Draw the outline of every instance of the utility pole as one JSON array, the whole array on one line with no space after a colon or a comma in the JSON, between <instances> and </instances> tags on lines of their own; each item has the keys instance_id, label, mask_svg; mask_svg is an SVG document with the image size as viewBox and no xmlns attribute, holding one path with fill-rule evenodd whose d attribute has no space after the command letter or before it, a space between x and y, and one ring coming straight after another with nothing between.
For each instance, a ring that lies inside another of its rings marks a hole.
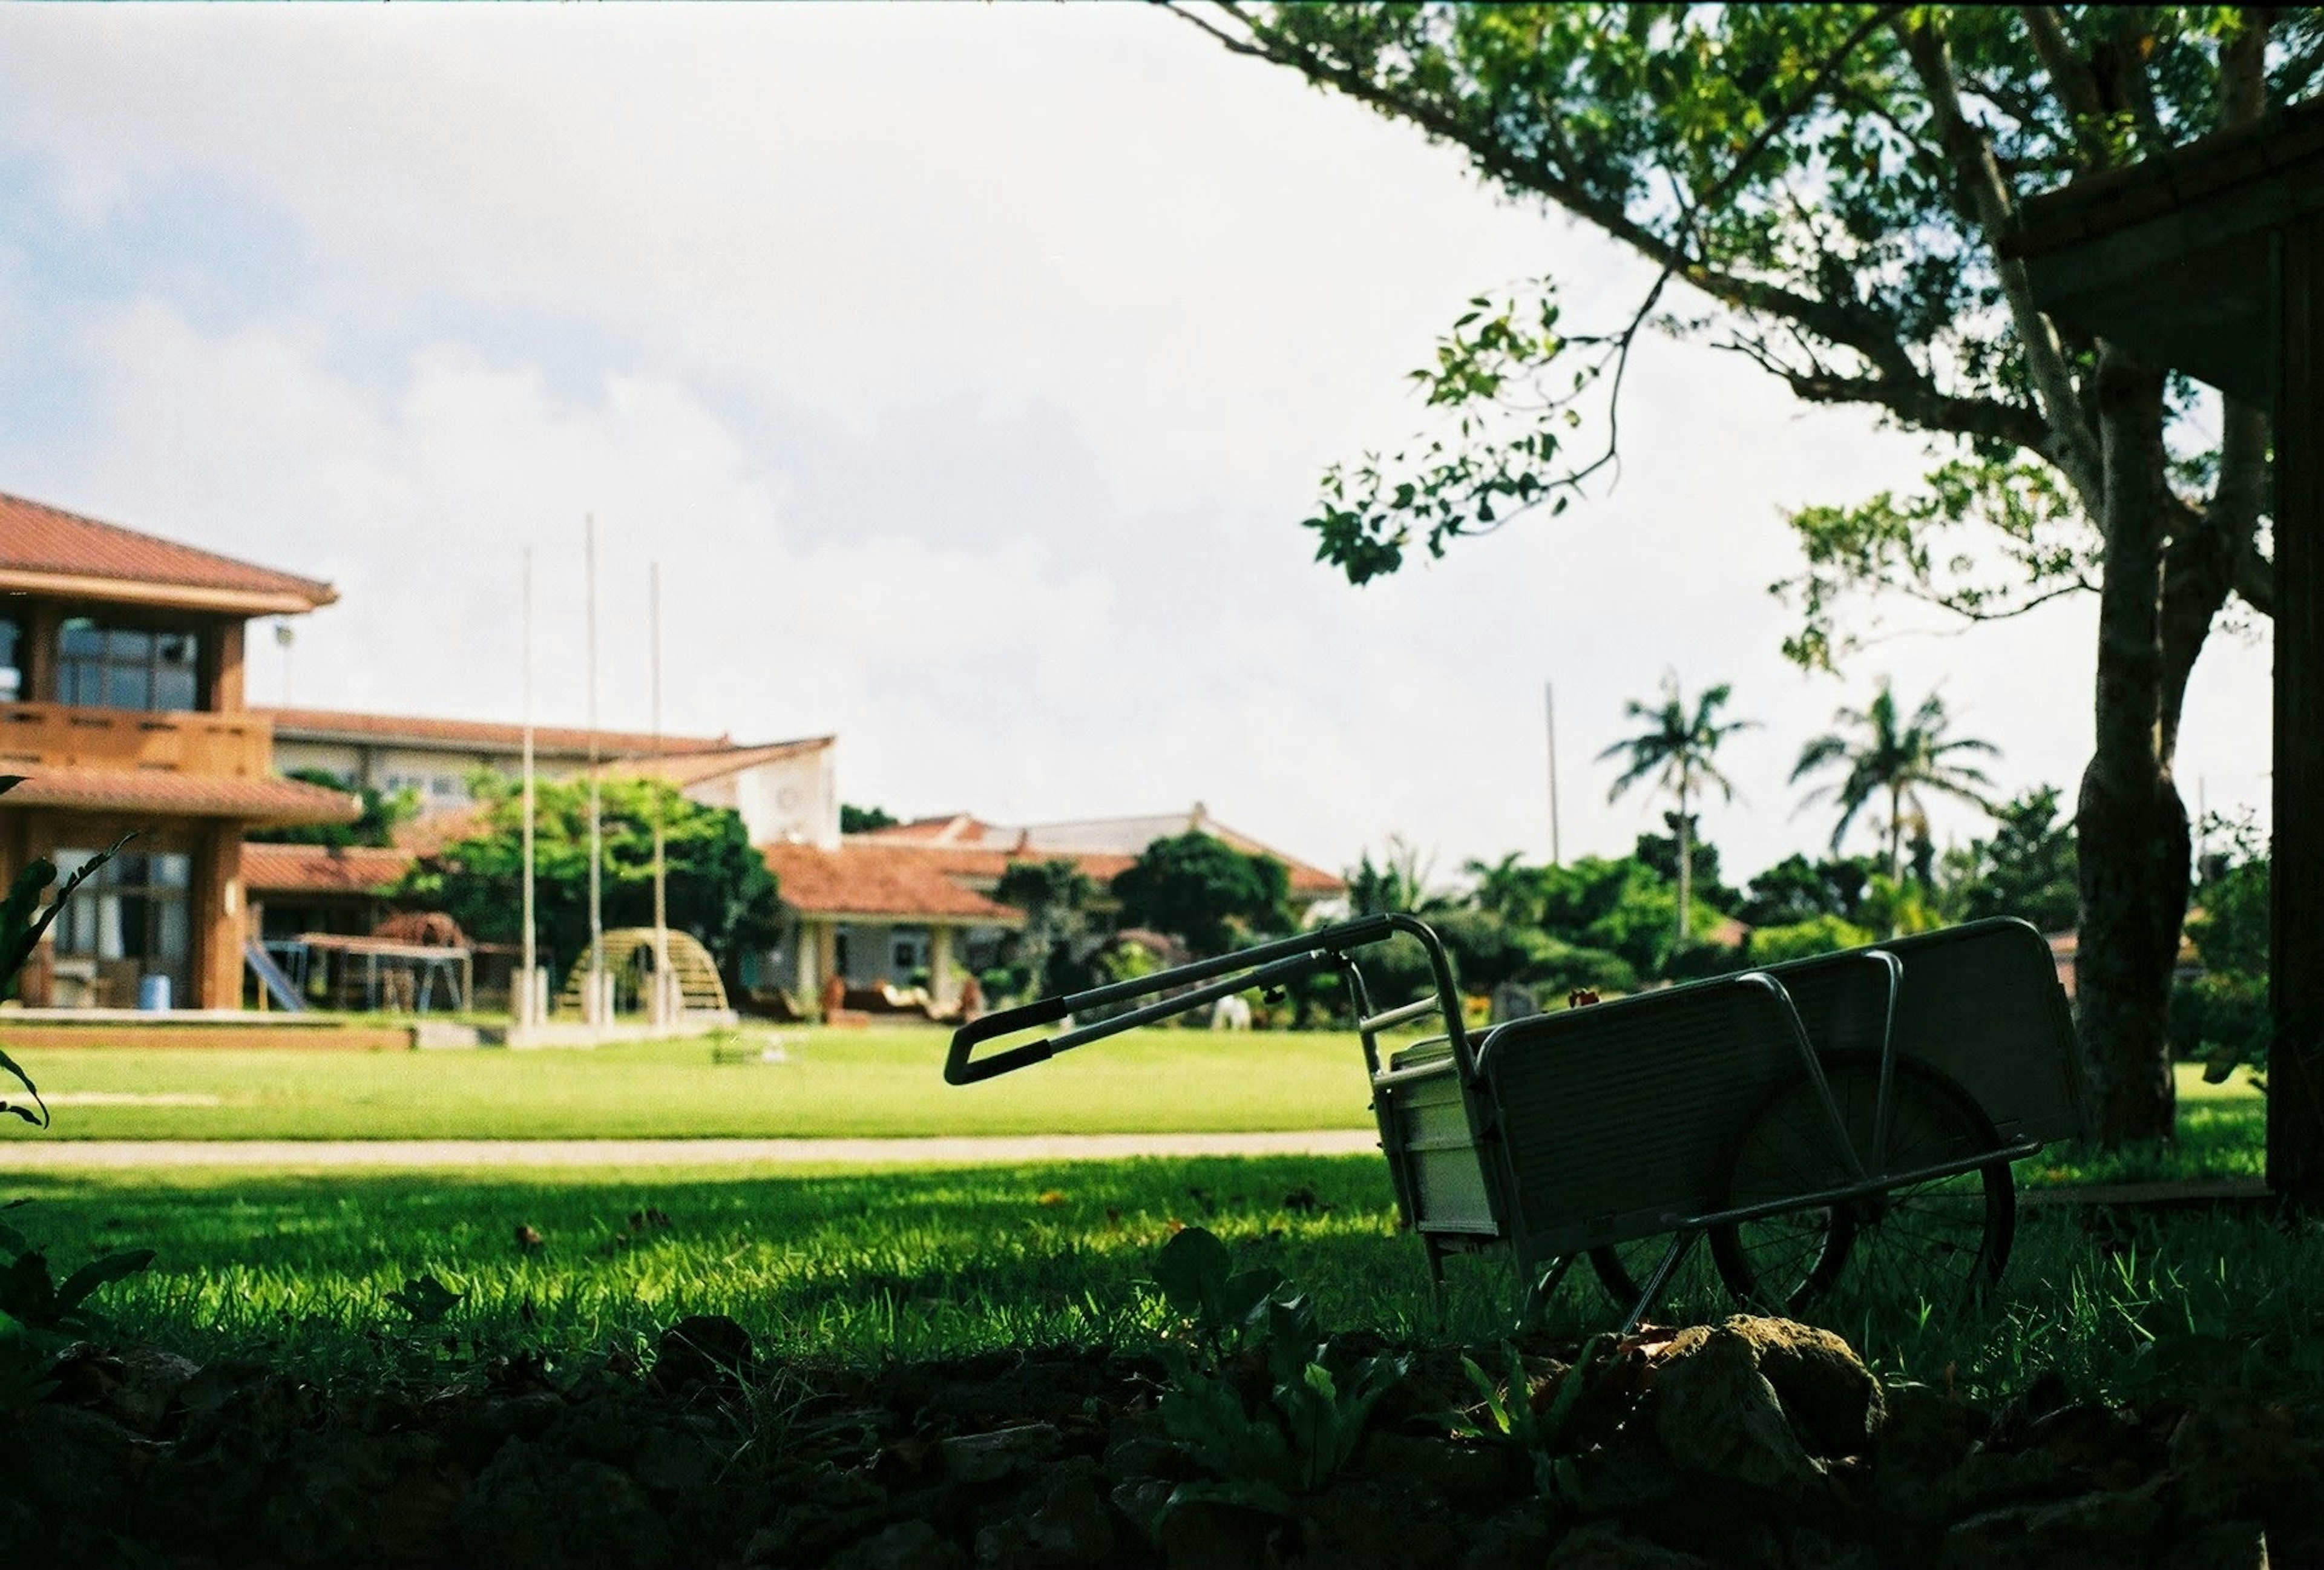
<instances>
[{"instance_id":1,"label":"utility pole","mask_svg":"<svg viewBox=\"0 0 2324 1570\"><path fill-rule=\"evenodd\" d=\"M586 584L587 750L589 835L588 894L590 946L585 1017L592 1026L602 1027L611 1023L604 1006L604 972L602 910L602 865L603 853L598 723L599 701L595 533L593 514L585 514L585 568Z\"/></svg>"},{"instance_id":2,"label":"utility pole","mask_svg":"<svg viewBox=\"0 0 2324 1570\"><path fill-rule=\"evenodd\" d=\"M536 933L536 815L533 698L534 661L532 549L529 544L522 551L522 771L521 775L522 844L521 1002L514 1007L515 1023L523 1028L542 1023Z\"/></svg>"},{"instance_id":3,"label":"utility pole","mask_svg":"<svg viewBox=\"0 0 2324 1570\"><path fill-rule=\"evenodd\" d=\"M1558 786L1558 770L1554 723L1554 685L1545 682L1545 693L1548 772L1548 794L1550 818L1551 863L1553 866L1562 866L1562 854Z\"/></svg>"},{"instance_id":4,"label":"utility pole","mask_svg":"<svg viewBox=\"0 0 2324 1570\"><path fill-rule=\"evenodd\" d=\"M666 888L666 843L662 789L667 782L660 774L662 750L661 704L661 630L659 560L650 563L649 575L652 749L656 762L656 786L653 797L653 897L655 942L654 1022L661 1027L676 1023L678 995L669 966Z\"/></svg>"}]
</instances>

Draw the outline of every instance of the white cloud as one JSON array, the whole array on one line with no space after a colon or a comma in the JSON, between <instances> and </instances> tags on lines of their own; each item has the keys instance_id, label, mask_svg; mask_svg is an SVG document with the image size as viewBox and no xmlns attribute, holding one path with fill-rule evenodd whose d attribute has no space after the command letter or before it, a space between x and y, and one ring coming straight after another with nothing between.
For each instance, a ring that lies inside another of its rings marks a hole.
<instances>
[{"instance_id":1,"label":"white cloud","mask_svg":"<svg viewBox=\"0 0 2324 1570\"><path fill-rule=\"evenodd\" d=\"M1399 379L1475 288L1555 270L1586 317L1628 304L1637 272L1565 226L1491 202L1446 152L1138 8L15 11L0 14L0 149L31 159L81 228L57 244L106 247L109 226L203 189L294 258L290 285L229 318L200 309L171 264L168 234L147 237L136 298L79 298L88 418L64 441L18 451L6 487L338 581L346 599L301 632L293 696L315 703L514 716L516 552L539 547L542 714L581 712L578 521L593 511L604 531L605 724L644 724L643 564L664 562L671 727L761 736L839 730L849 799L1035 818L1208 804L1228 821L1329 864L1397 829L1459 860L1547 844L1540 683L1558 682L1566 849L1619 850L1657 818L1644 802L1608 805L1595 755L1664 671L1737 684L1736 711L1766 721L1730 754L1747 803L1708 814L1735 873L1823 838L1784 780L1800 742L1885 670L1912 696L1941 681L1962 730L2002 743L2004 782L2073 784L2089 744L2091 607L2068 605L2002 629L1883 644L1848 686L1799 676L1776 657L1784 612L1762 591L1794 565L1780 511L1910 480L1918 448L1850 412L1804 412L1731 358L1656 344L1634 366L1621 485L1558 520L1535 519L1359 593L1312 563L1298 529L1321 465L1405 436L1416 418ZM2215 805L2264 796L2265 651L2218 642L2199 674L2185 746ZM282 670L262 642L253 693L272 701Z\"/></svg>"}]
</instances>

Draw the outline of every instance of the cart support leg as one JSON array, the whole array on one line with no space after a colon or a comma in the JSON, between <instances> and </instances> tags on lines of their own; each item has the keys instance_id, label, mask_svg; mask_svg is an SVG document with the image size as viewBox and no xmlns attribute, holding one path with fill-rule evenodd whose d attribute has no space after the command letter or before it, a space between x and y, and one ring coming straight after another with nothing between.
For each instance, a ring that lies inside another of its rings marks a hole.
<instances>
[{"instance_id":1,"label":"cart support leg","mask_svg":"<svg viewBox=\"0 0 2324 1570\"><path fill-rule=\"evenodd\" d=\"M1545 1270L1535 1275L1529 1266L1521 1262L1520 1268L1525 1270L1528 1283L1516 1327L1517 1333L1523 1334L1535 1325L1542 1310L1578 1256L1571 1253L1554 1258Z\"/></svg>"},{"instance_id":2,"label":"cart support leg","mask_svg":"<svg viewBox=\"0 0 2324 1570\"><path fill-rule=\"evenodd\" d=\"M1675 1235L1645 1285L1641 1297L1619 1328L1618 1334L1627 1335L1632 1333L1647 1314L1659 1301L1685 1255L1702 1234L1696 1230L1683 1230Z\"/></svg>"}]
</instances>

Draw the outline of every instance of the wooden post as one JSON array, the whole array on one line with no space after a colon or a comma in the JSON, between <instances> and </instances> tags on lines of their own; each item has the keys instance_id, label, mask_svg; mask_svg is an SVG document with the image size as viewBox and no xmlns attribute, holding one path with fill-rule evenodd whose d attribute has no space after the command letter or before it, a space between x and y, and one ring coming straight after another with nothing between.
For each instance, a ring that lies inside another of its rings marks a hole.
<instances>
[{"instance_id":1,"label":"wooden post","mask_svg":"<svg viewBox=\"0 0 2324 1570\"><path fill-rule=\"evenodd\" d=\"M233 1010L240 1007L244 933L241 875L241 824L226 822L198 831L193 842L197 873L189 893L196 902L189 911L194 940L189 964L191 998L174 1002L176 1006Z\"/></svg>"},{"instance_id":2,"label":"wooden post","mask_svg":"<svg viewBox=\"0 0 2324 1570\"><path fill-rule=\"evenodd\" d=\"M2271 991L2275 1031L2269 1067L2267 1173L2273 1192L2310 1205L2324 1203L2324 217L2311 217L2279 229L2275 243L2279 361L2275 422L2273 790L2271 887Z\"/></svg>"}]
</instances>

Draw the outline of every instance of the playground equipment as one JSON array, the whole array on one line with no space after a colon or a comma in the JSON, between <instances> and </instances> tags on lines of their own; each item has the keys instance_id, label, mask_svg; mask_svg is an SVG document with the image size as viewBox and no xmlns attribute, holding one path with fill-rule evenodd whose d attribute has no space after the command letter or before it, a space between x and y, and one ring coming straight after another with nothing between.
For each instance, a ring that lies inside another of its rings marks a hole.
<instances>
[{"instance_id":1,"label":"playground equipment","mask_svg":"<svg viewBox=\"0 0 2324 1570\"><path fill-rule=\"evenodd\" d=\"M614 978L614 1006L618 1011L636 1011L647 1007L654 968L655 929L649 928L610 929L602 936L605 971ZM686 1013L728 1011L727 996L715 960L697 939L683 930L669 928L666 933L670 967L678 978L680 1006ZM555 1004L559 1012L584 1014L584 994L590 958L584 951L572 968Z\"/></svg>"}]
</instances>

